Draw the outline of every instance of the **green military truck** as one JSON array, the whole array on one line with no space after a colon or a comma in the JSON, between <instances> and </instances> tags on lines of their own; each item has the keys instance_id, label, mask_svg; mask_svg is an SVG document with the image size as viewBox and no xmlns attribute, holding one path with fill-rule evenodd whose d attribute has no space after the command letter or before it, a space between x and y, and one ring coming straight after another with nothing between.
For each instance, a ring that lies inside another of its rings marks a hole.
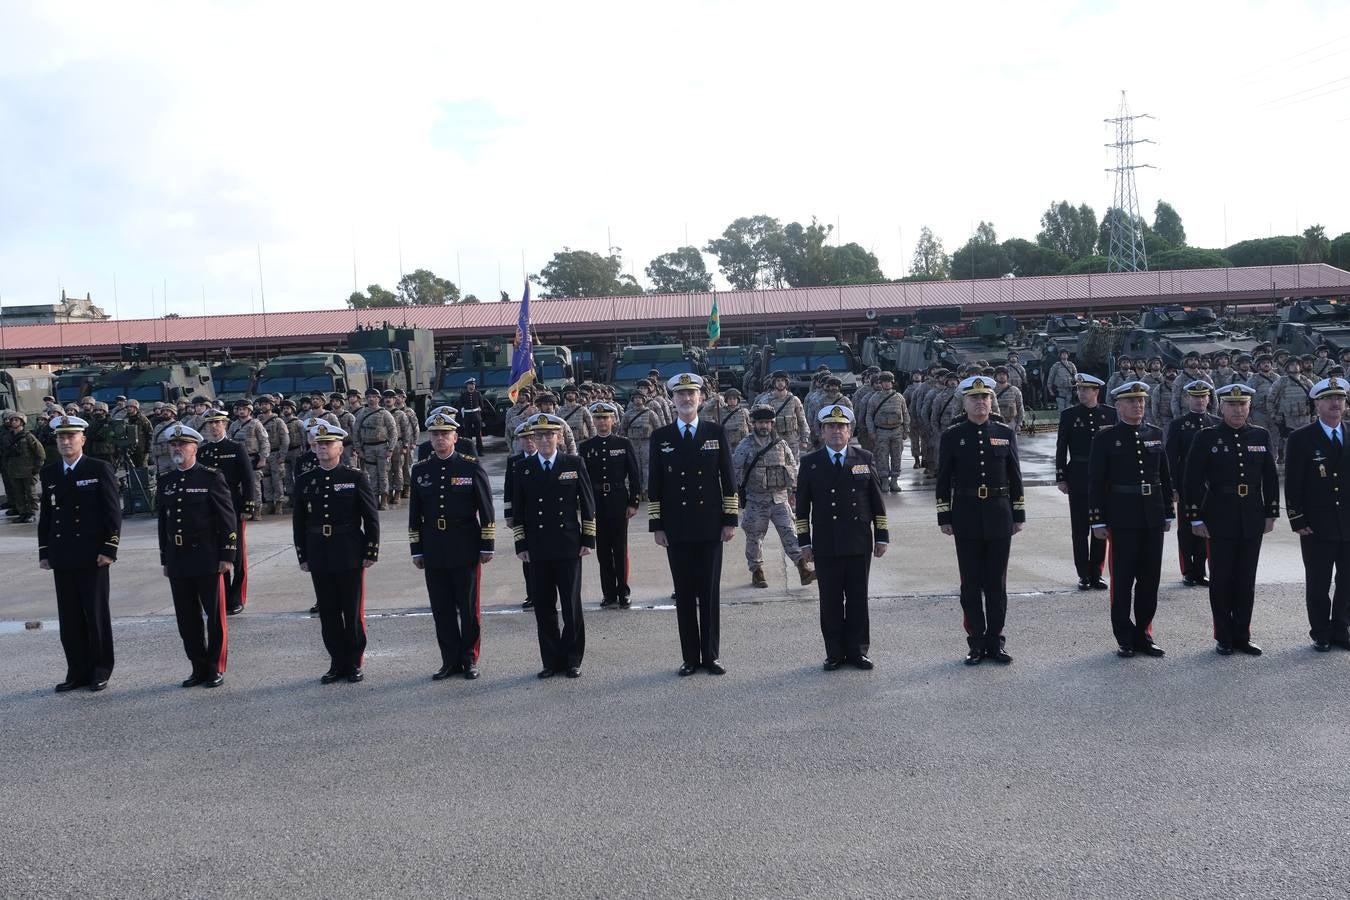
<instances>
[{"instance_id":1,"label":"green military truck","mask_svg":"<svg viewBox=\"0 0 1350 900\"><path fill-rule=\"evenodd\" d=\"M44 408L43 397L54 396L54 376L46 370L33 368L0 368L0 413L8 414L12 409L24 414L30 430L35 427L37 416Z\"/></svg>"},{"instance_id":2,"label":"green military truck","mask_svg":"<svg viewBox=\"0 0 1350 900\"><path fill-rule=\"evenodd\" d=\"M215 392L208 365L190 362L148 366L138 365L107 370L96 378L89 393L96 400L112 405L118 396L135 399L145 406L157 401L175 403L178 399L202 397L214 400Z\"/></svg>"},{"instance_id":3,"label":"green military truck","mask_svg":"<svg viewBox=\"0 0 1350 900\"><path fill-rule=\"evenodd\" d=\"M257 360L249 359L236 360L227 359L210 366L210 373L216 398L221 402L228 405L240 399L252 399L255 395L258 373L261 367Z\"/></svg>"},{"instance_id":4,"label":"green military truck","mask_svg":"<svg viewBox=\"0 0 1350 900\"><path fill-rule=\"evenodd\" d=\"M679 344L626 346L611 362L609 383L614 389L616 400L626 403L634 390L637 381L647 377L651 369L656 369L661 379L666 380L683 372L693 372L700 375L705 374L701 351Z\"/></svg>"},{"instance_id":5,"label":"green military truck","mask_svg":"<svg viewBox=\"0 0 1350 900\"><path fill-rule=\"evenodd\" d=\"M346 341L348 349L364 358L370 385L380 389L401 389L406 393L408 405L416 410L419 420L424 420L429 398L437 388L437 361L433 332L428 329L391 327L387 323L384 327L358 330L347 334Z\"/></svg>"},{"instance_id":6,"label":"green military truck","mask_svg":"<svg viewBox=\"0 0 1350 900\"><path fill-rule=\"evenodd\" d=\"M369 385L366 360L359 354L314 352L283 355L269 360L259 372L256 391L291 398L321 392L325 397L334 392L345 393L352 389L364 394Z\"/></svg>"}]
</instances>

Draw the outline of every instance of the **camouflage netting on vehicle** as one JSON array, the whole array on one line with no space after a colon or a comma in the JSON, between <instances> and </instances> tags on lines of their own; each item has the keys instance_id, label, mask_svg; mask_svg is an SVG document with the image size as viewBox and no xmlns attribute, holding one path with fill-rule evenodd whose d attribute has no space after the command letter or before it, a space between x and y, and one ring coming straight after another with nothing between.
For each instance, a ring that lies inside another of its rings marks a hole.
<instances>
[{"instance_id":1,"label":"camouflage netting on vehicle","mask_svg":"<svg viewBox=\"0 0 1350 900\"><path fill-rule=\"evenodd\" d=\"M1118 353L1126 336L1135 328L1131 325L1114 325L1095 323L1080 335L1077 358L1080 369L1093 373L1110 372L1113 368L1113 360Z\"/></svg>"}]
</instances>

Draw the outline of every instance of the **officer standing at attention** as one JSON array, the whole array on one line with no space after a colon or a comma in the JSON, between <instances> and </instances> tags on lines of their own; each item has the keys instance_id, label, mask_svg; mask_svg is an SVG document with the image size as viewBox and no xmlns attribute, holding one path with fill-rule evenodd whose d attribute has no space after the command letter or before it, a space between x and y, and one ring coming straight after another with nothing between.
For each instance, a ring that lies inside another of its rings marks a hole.
<instances>
[{"instance_id":1,"label":"officer standing at attention","mask_svg":"<svg viewBox=\"0 0 1350 900\"><path fill-rule=\"evenodd\" d=\"M595 428L592 416L587 406L581 402L580 390L573 384L567 384L562 389L563 404L556 412L570 428L578 443L578 446L595 435Z\"/></svg>"},{"instance_id":2,"label":"officer standing at attention","mask_svg":"<svg viewBox=\"0 0 1350 900\"><path fill-rule=\"evenodd\" d=\"M732 540L736 527L740 505L724 430L715 423L698 418L699 393L703 378L693 373L682 373L668 380L676 403L677 420L656 430L650 439L649 526L658 546L665 548L672 573L683 662L678 675L691 676L701 664L713 675L726 674L719 658L720 581L723 543ZM791 394L788 401L780 401L783 410L793 403L796 417L801 415L801 402ZM784 435L791 448L799 434Z\"/></svg>"},{"instance_id":3,"label":"officer standing at attention","mask_svg":"<svg viewBox=\"0 0 1350 900\"><path fill-rule=\"evenodd\" d=\"M175 423L161 438L168 446L174 468L159 479L157 498L158 534L162 572L169 581L179 633L193 670L182 687L202 685L211 689L222 684L228 655L224 579L232 569L237 539L231 492L221 471L197 463L198 448L203 436L191 428Z\"/></svg>"},{"instance_id":4,"label":"officer standing at attention","mask_svg":"<svg viewBox=\"0 0 1350 900\"><path fill-rule=\"evenodd\" d=\"M505 467L503 485L503 518L508 528L514 529L514 513L513 506L514 482L522 462L537 452L534 438L530 431L528 418L518 423L512 433L507 434L508 448L520 447L520 451L509 456ZM526 597L522 604L522 609L532 609L534 604L530 592L531 577L529 563L522 560L522 573L526 591Z\"/></svg>"},{"instance_id":5,"label":"officer standing at attention","mask_svg":"<svg viewBox=\"0 0 1350 900\"><path fill-rule=\"evenodd\" d=\"M733 386L720 394L721 401L716 420L723 428L729 444L734 448L750 433L751 425L748 410L742 403L743 398L741 392Z\"/></svg>"},{"instance_id":6,"label":"officer standing at attention","mask_svg":"<svg viewBox=\"0 0 1350 900\"><path fill-rule=\"evenodd\" d=\"M1166 430L1164 439L1168 459L1169 471L1173 473L1177 491L1178 508L1187 516L1190 507L1202 499L1187 497L1188 486L1184 478L1188 454L1195 438L1202 430L1219 424L1221 420L1207 413L1212 385L1202 379L1197 379L1185 385L1187 412L1179 418L1173 419ZM1206 576L1206 562L1209 552L1205 539L1193 532L1183 518L1183 525L1177 528L1177 542L1181 572L1185 586L1208 586L1210 583Z\"/></svg>"},{"instance_id":7,"label":"officer standing at attention","mask_svg":"<svg viewBox=\"0 0 1350 900\"><path fill-rule=\"evenodd\" d=\"M483 395L478 391L476 378L470 377L465 383L464 389L459 396L457 403L459 413L460 433L463 437L472 439L475 455L481 457L483 453L483 434L484 430L483 411Z\"/></svg>"},{"instance_id":8,"label":"officer standing at attention","mask_svg":"<svg viewBox=\"0 0 1350 900\"><path fill-rule=\"evenodd\" d=\"M1291 528L1299 535L1305 574L1305 596L1314 650L1326 653L1332 644L1350 651L1350 499L1350 477L1350 457L1346 450L1350 433L1343 421L1348 383L1340 377L1332 377L1315 383L1310 394L1316 411L1316 420L1291 432L1285 451L1286 504ZM1339 487L1347 486L1347 494L1342 495Z\"/></svg>"},{"instance_id":9,"label":"officer standing at attention","mask_svg":"<svg viewBox=\"0 0 1350 900\"><path fill-rule=\"evenodd\" d=\"M268 440L268 452L264 460L262 480L265 491L261 499L271 503L270 512L275 515L281 514L285 494L286 472L286 461L290 440L289 428L281 417L274 414L272 396L264 395L257 399L259 414L257 421L265 430Z\"/></svg>"},{"instance_id":10,"label":"officer standing at attention","mask_svg":"<svg viewBox=\"0 0 1350 900\"><path fill-rule=\"evenodd\" d=\"M109 568L117 558L122 516L118 484L111 465L83 454L87 422L82 418L66 415L52 418L60 459L44 467L40 474L41 492L38 526L38 555L40 568L54 573L61 641L67 663L67 677L55 687L58 693L86 686L96 692L106 689L115 662L109 604Z\"/></svg>"},{"instance_id":11,"label":"officer standing at attention","mask_svg":"<svg viewBox=\"0 0 1350 900\"><path fill-rule=\"evenodd\" d=\"M1112 624L1121 657L1133 657L1137 651L1160 658L1165 652L1152 638L1152 621L1156 612L1164 537L1175 517L1173 483L1163 446L1162 430L1143 421L1149 390L1145 381L1129 381L1116 388L1113 397L1120 422L1099 432L1094 440L1090 456L1091 518L1095 536L1111 541L1110 607Z\"/></svg>"},{"instance_id":12,"label":"officer standing at attention","mask_svg":"<svg viewBox=\"0 0 1350 900\"><path fill-rule=\"evenodd\" d=\"M253 409L251 401L241 400L235 404L235 421L229 424L226 436L229 440L239 445L247 456L255 484L253 492L255 503L248 511L248 519L255 521L259 519L258 510L263 501L263 470L271 450L267 432L264 426L252 416Z\"/></svg>"},{"instance_id":13,"label":"officer standing at attention","mask_svg":"<svg viewBox=\"0 0 1350 900\"><path fill-rule=\"evenodd\" d=\"M22 412L12 410L5 413L4 422L6 429L3 457L4 483L8 500L18 516L15 521L20 524L33 523L36 479L45 462L46 452L40 440L31 432L26 429L26 418Z\"/></svg>"},{"instance_id":14,"label":"officer standing at attention","mask_svg":"<svg viewBox=\"0 0 1350 900\"><path fill-rule=\"evenodd\" d=\"M905 397L895 390L895 375L888 371L883 371L877 376L879 388L869 396L866 406L858 413L864 419L868 432L872 435L876 458L876 464L881 480L881 490L888 492L901 492L899 477L903 470L903 447L910 421L910 417Z\"/></svg>"},{"instance_id":15,"label":"officer standing at attention","mask_svg":"<svg viewBox=\"0 0 1350 900\"><path fill-rule=\"evenodd\" d=\"M626 609L630 607L628 576L628 522L638 511L642 489L637 452L632 441L613 431L619 409L613 404L602 401L591 404L588 411L597 433L579 447L594 494L596 507L596 549L599 565L602 599L601 608L619 607Z\"/></svg>"},{"instance_id":16,"label":"officer standing at attention","mask_svg":"<svg viewBox=\"0 0 1350 900\"><path fill-rule=\"evenodd\" d=\"M1255 596L1255 582L1263 535L1272 532L1279 514L1279 478L1267 430L1247 424L1254 389L1239 381L1218 390L1223 423L1203 430L1194 437L1184 470L1183 509L1183 530L1193 530L1198 539L1207 540L1211 573L1210 596L1217 653L1230 656L1235 650L1258 657L1263 651L1250 641L1250 625Z\"/></svg>"},{"instance_id":17,"label":"officer standing at attention","mask_svg":"<svg viewBox=\"0 0 1350 900\"><path fill-rule=\"evenodd\" d=\"M1003 635L1007 606L1006 576L1012 536L1021 531L1025 522L1024 493L1014 431L1005 424L991 420L995 381L978 375L965 378L958 386L965 416L940 435L936 495L938 523L943 534L954 536L960 577L960 597L969 648L965 663L973 667L987 658L1003 664L1011 663Z\"/></svg>"},{"instance_id":18,"label":"officer standing at attention","mask_svg":"<svg viewBox=\"0 0 1350 900\"><path fill-rule=\"evenodd\" d=\"M1101 576L1106 555L1106 542L1092 534L1089 512L1090 499L1089 458L1094 437L1102 429L1116 423L1117 415L1115 408L1098 403L1103 382L1095 376L1079 372L1075 385L1078 402L1060 414L1056 446L1056 479L1058 491L1069 496L1071 540L1079 590L1108 589Z\"/></svg>"},{"instance_id":19,"label":"officer standing at attention","mask_svg":"<svg viewBox=\"0 0 1350 900\"><path fill-rule=\"evenodd\" d=\"M539 412L528 422L539 452L519 463L513 484L513 531L516 554L531 567L529 593L533 601L543 667L537 676L542 679L564 671L569 678L578 678L586 646L581 597L582 560L595 546L596 529L594 497L585 465L579 457L561 452L558 445L564 425L559 417ZM559 630L559 606L563 625Z\"/></svg>"},{"instance_id":20,"label":"officer standing at attention","mask_svg":"<svg viewBox=\"0 0 1350 900\"><path fill-rule=\"evenodd\" d=\"M247 601L247 556L245 522L256 501L254 471L248 456L240 445L225 438L227 415L223 410L211 409L203 414L204 443L199 446L198 461L207 466L220 470L231 489L233 508L236 520L237 545L232 572L226 576L226 607L228 615L235 615L242 611Z\"/></svg>"},{"instance_id":21,"label":"officer standing at attention","mask_svg":"<svg viewBox=\"0 0 1350 900\"><path fill-rule=\"evenodd\" d=\"M296 477L293 517L293 539L301 570L311 575L318 602L323 640L331 660L330 668L321 678L321 683L329 684L344 678L353 683L362 681L366 633L364 621L364 571L378 560L380 529L374 493L363 472L339 465L345 431L320 420L310 430L311 446L319 460L319 466Z\"/></svg>"},{"instance_id":22,"label":"officer standing at attention","mask_svg":"<svg viewBox=\"0 0 1350 900\"><path fill-rule=\"evenodd\" d=\"M381 406L381 395L379 389L371 388L366 391L367 405L355 415L355 433L353 443L361 468L378 498L378 509L383 510L387 508L390 495L390 472L391 462L399 437L399 428L390 411Z\"/></svg>"},{"instance_id":23,"label":"officer standing at attention","mask_svg":"<svg viewBox=\"0 0 1350 900\"><path fill-rule=\"evenodd\" d=\"M630 439L637 450L643 496L646 497L651 463L650 454L650 438L657 428L661 427L657 416L654 411L648 408L646 395L640 392L634 392L631 399L631 406L625 415L622 433Z\"/></svg>"},{"instance_id":24,"label":"officer standing at attention","mask_svg":"<svg viewBox=\"0 0 1350 900\"><path fill-rule=\"evenodd\" d=\"M433 453L413 466L409 501L409 538L413 564L424 572L442 663L432 680L441 680L460 672L468 680L479 678L477 663L480 647L480 590L481 566L492 561L495 547L494 509L488 479L476 457L456 452L458 423L444 411L435 411L426 422Z\"/></svg>"},{"instance_id":25,"label":"officer standing at attention","mask_svg":"<svg viewBox=\"0 0 1350 900\"><path fill-rule=\"evenodd\" d=\"M432 439L425 440L416 446L414 464L430 457L434 452ZM438 414L445 414L448 418L459 422L457 409L448 405L442 405L428 411L427 420L429 421ZM457 440L461 435L460 431L456 431ZM469 457L476 461L478 457ZM465 433L463 437L469 437Z\"/></svg>"},{"instance_id":26,"label":"officer standing at attention","mask_svg":"<svg viewBox=\"0 0 1350 900\"><path fill-rule=\"evenodd\" d=\"M1058 354L1058 359L1051 367L1047 377L1047 390L1051 398L1056 402L1058 410L1062 413L1072 405L1073 401L1070 392L1077 380L1078 371L1074 363L1070 360L1071 352L1067 349L1059 349Z\"/></svg>"},{"instance_id":27,"label":"officer standing at attention","mask_svg":"<svg viewBox=\"0 0 1350 900\"><path fill-rule=\"evenodd\" d=\"M754 588L768 588L768 583L764 573L762 543L770 524L774 525L786 554L797 568L801 585L807 585L815 581L815 574L809 567L797 541L793 510L796 503L798 464L793 451L781 437L774 433L774 409L762 404L751 412L753 432L732 450L732 468L740 484L741 525L745 538L745 555Z\"/></svg>"},{"instance_id":28,"label":"officer standing at attention","mask_svg":"<svg viewBox=\"0 0 1350 900\"><path fill-rule=\"evenodd\" d=\"M814 560L821 605L821 627L826 649L825 671L837 670L845 660L862 670L872 670L867 594L871 558L884 556L889 542L887 517L878 474L868 451L849 445L855 413L843 405L822 408L817 417L824 447L802 457L795 498L796 528L804 563Z\"/></svg>"}]
</instances>

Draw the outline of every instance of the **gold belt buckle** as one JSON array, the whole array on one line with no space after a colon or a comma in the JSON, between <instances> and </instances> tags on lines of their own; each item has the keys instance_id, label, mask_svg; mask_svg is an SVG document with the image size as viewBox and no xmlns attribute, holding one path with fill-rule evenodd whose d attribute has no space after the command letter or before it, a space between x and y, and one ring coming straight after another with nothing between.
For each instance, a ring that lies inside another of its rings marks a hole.
<instances>
[{"instance_id":1,"label":"gold belt buckle","mask_svg":"<svg viewBox=\"0 0 1350 900\"><path fill-rule=\"evenodd\" d=\"M1152 496L1152 484L1145 483L1140 485L1140 492L1142 496Z\"/></svg>"},{"instance_id":2,"label":"gold belt buckle","mask_svg":"<svg viewBox=\"0 0 1350 900\"><path fill-rule=\"evenodd\" d=\"M1248 485L1244 484L1239 484L1237 487L1237 495L1240 497L1244 497L1248 496L1249 490Z\"/></svg>"},{"instance_id":3,"label":"gold belt buckle","mask_svg":"<svg viewBox=\"0 0 1350 900\"><path fill-rule=\"evenodd\" d=\"M437 519L437 529L443 531L447 530L447 520L443 517Z\"/></svg>"},{"instance_id":4,"label":"gold belt buckle","mask_svg":"<svg viewBox=\"0 0 1350 900\"><path fill-rule=\"evenodd\" d=\"M332 535L332 526L329 524L324 524L322 527L322 532L323 536L328 537Z\"/></svg>"},{"instance_id":5,"label":"gold belt buckle","mask_svg":"<svg viewBox=\"0 0 1350 900\"><path fill-rule=\"evenodd\" d=\"M602 482L602 493L607 494L610 492L610 483L606 482Z\"/></svg>"},{"instance_id":6,"label":"gold belt buckle","mask_svg":"<svg viewBox=\"0 0 1350 900\"><path fill-rule=\"evenodd\" d=\"M175 534L175 546L183 546L183 539L181 534Z\"/></svg>"},{"instance_id":7,"label":"gold belt buckle","mask_svg":"<svg viewBox=\"0 0 1350 900\"><path fill-rule=\"evenodd\" d=\"M980 485L977 490L977 497L980 499L988 499L989 495L989 490L987 485Z\"/></svg>"}]
</instances>

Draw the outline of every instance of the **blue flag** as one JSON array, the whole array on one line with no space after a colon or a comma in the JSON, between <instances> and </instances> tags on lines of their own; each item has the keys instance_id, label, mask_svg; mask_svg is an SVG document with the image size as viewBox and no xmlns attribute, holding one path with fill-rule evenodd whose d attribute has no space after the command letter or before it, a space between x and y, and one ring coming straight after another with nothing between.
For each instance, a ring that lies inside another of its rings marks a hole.
<instances>
[{"instance_id":1,"label":"blue flag","mask_svg":"<svg viewBox=\"0 0 1350 900\"><path fill-rule=\"evenodd\" d=\"M516 337L516 346L513 354L512 365L508 395L512 402L516 402L518 391L533 382L536 376L533 357L533 349L529 315L529 281L525 282L524 293L519 316Z\"/></svg>"}]
</instances>

